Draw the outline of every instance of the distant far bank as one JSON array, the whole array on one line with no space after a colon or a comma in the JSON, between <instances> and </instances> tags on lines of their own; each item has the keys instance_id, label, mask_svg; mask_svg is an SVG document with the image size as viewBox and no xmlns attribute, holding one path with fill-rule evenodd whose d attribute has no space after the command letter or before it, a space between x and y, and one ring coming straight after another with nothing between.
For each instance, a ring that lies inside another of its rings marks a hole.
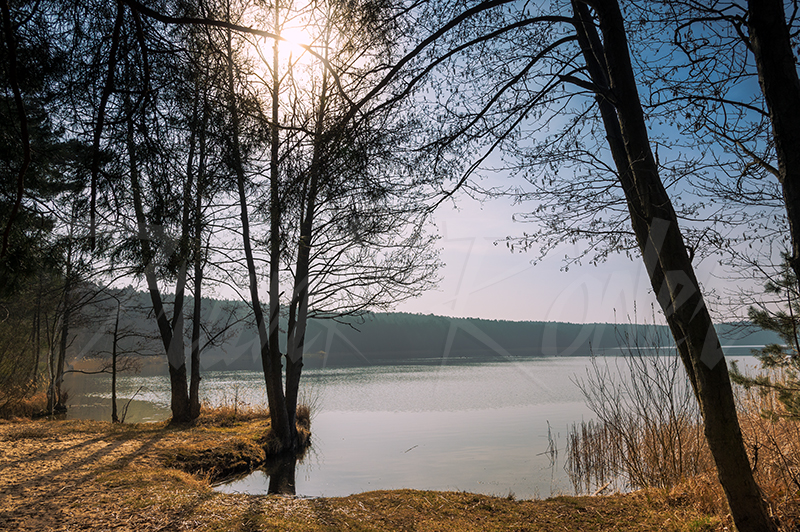
<instances>
[{"instance_id":1,"label":"distant far bank","mask_svg":"<svg viewBox=\"0 0 800 532\"><path fill-rule=\"evenodd\" d=\"M395 364L443 364L470 361L500 361L521 357L614 355L625 353L626 335L633 343L637 337L639 345L668 347L674 344L666 326L625 325L600 323L578 324L559 322L521 322L399 313L375 313L364 319L338 323L331 320L314 320L310 322L305 347L304 363L307 368L343 367ZM222 353L209 352L202 359L203 366L209 371L242 370L261 370L257 339L252 331L240 336L235 346L229 347ZM743 335L740 325L722 324L717 327L729 355L748 355L752 346L780 342L776 334L763 331L753 331Z\"/></svg>"},{"instance_id":2,"label":"distant far bank","mask_svg":"<svg viewBox=\"0 0 800 532\"><path fill-rule=\"evenodd\" d=\"M672 339L666 326L599 323L581 324L558 322L514 321L461 318L393 312L389 313L373 313L358 319L328 320L310 320L304 350L305 368L329 368L380 365L413 364L441 364L471 362L500 361L522 357L612 355L624 354L627 343L648 347L672 345ZM219 337L225 339L207 348L200 354L203 371L261 370L259 344L254 324L246 319ZM73 367L85 369L102 362L97 352L110 352L109 322L96 320L79 331L71 347ZM720 324L717 328L728 355L748 355L752 347L781 341L774 333L751 329L747 331L737 324ZM204 320L207 330L219 330L232 311L241 317L247 314L247 306L243 302L204 300ZM140 357L143 374L167 373L166 356L160 356L161 346L151 340L149 349L151 356ZM125 326L143 337L157 338L153 317L131 314Z\"/></svg>"}]
</instances>

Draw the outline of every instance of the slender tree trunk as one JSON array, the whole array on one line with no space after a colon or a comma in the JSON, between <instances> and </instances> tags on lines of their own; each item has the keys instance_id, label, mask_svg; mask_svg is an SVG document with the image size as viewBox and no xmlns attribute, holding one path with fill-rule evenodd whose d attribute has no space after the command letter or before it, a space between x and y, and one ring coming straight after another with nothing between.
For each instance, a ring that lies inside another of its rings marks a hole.
<instances>
[{"instance_id":1,"label":"slender tree trunk","mask_svg":"<svg viewBox=\"0 0 800 532\"><path fill-rule=\"evenodd\" d=\"M62 389L66 355L70 326L71 313L72 269L72 246L70 242L67 254L67 261L66 268L63 301L63 310L59 343L58 357L56 367L54 393L56 402L54 407L56 411L62 411L66 410Z\"/></svg>"},{"instance_id":2,"label":"slender tree trunk","mask_svg":"<svg viewBox=\"0 0 800 532\"><path fill-rule=\"evenodd\" d=\"M661 181L650 147L647 129L630 60L623 18L616 0L589 0L584 3L593 7L598 16L603 39L602 44L588 10L579 0L573 0L579 37L593 83L598 87L598 99L611 150L628 204L633 228L654 290L668 323L697 398L704 421L704 430L735 524L740 531L771 531L775 529L753 477L742 439L727 368L722 350L688 255L671 201Z\"/></svg>"},{"instance_id":3,"label":"slender tree trunk","mask_svg":"<svg viewBox=\"0 0 800 532\"><path fill-rule=\"evenodd\" d=\"M117 352L119 327L120 311L121 303L117 301L118 305L116 313L112 347L112 375L111 392L112 414L112 423L119 423L117 404L117 392L116 388L117 372Z\"/></svg>"},{"instance_id":4,"label":"slender tree trunk","mask_svg":"<svg viewBox=\"0 0 800 532\"><path fill-rule=\"evenodd\" d=\"M791 238L792 254L789 263L800 280L800 80L798 76L796 60L792 50L783 2L779 0L748 0L749 15L748 22L750 43L758 71L759 81L769 112L778 164L778 176L781 183Z\"/></svg>"},{"instance_id":5,"label":"slender tree trunk","mask_svg":"<svg viewBox=\"0 0 800 532\"><path fill-rule=\"evenodd\" d=\"M181 265L176 293L174 317L176 321L180 319L180 328L173 326L173 331L180 331L181 342L181 350L183 350L183 327L184 315L183 306L190 254L192 223L192 214L197 211L193 207L193 197L195 154L197 148L199 87L197 85L193 102L193 107L186 172L183 195L183 206L180 244L179 249ZM195 420L199 414L199 369L196 365L194 358L191 359L192 373L190 387L188 392L189 410L189 420ZM200 306L201 302L198 296L203 278L195 276L194 283L195 296L194 301L191 353L193 358L196 354L194 344L195 327L199 327ZM193 397L192 390L194 385L198 386ZM195 274L199 265L195 261ZM173 338L179 335L175 332Z\"/></svg>"},{"instance_id":6,"label":"slender tree trunk","mask_svg":"<svg viewBox=\"0 0 800 532\"><path fill-rule=\"evenodd\" d=\"M280 353L277 349L273 351L258 292L258 280L250 237L249 218L244 170L241 158L239 142L240 126L233 71L234 62L231 37L228 32L226 44L227 48L229 101L232 131L230 137L232 151L231 155L234 169L236 175L240 206L240 216L242 227L243 245L248 274L249 289L260 342L260 351L270 413L272 434L286 447L291 445L288 417L281 378L281 370ZM277 330L274 337L277 345Z\"/></svg>"},{"instance_id":7,"label":"slender tree trunk","mask_svg":"<svg viewBox=\"0 0 800 532\"><path fill-rule=\"evenodd\" d=\"M194 301L192 331L191 366L190 388L189 392L192 418L196 419L200 414L199 385L201 380L200 371L200 325L202 305L202 291L203 269L202 244L202 203L205 174L206 140L205 132L207 124L206 99L203 99L203 117L199 135L198 169L194 207L193 261L194 267Z\"/></svg>"},{"instance_id":8,"label":"slender tree trunk","mask_svg":"<svg viewBox=\"0 0 800 532\"><path fill-rule=\"evenodd\" d=\"M272 91L272 122L270 126L270 215L269 318L269 351L271 371L267 374L267 365L264 366L266 380L272 380L272 387L280 390L280 424L275 434L287 449L293 447L295 443L296 430L290 423L286 402L282 389L282 366L279 339L280 298L281 218L279 171L280 158L279 154L280 140L279 129L280 79L279 48L278 41L276 38L273 45ZM274 31L279 36L281 31L280 16L280 2L274 2ZM273 432L277 428L273 424Z\"/></svg>"},{"instance_id":9,"label":"slender tree trunk","mask_svg":"<svg viewBox=\"0 0 800 532\"><path fill-rule=\"evenodd\" d=\"M75 226L75 219L74 212L71 221L67 247L65 277L64 275L63 310L59 346L58 359L56 367L55 390L55 397L56 401L55 408L58 411L66 411L66 400L62 388L71 321L73 278L73 230Z\"/></svg>"},{"instance_id":10,"label":"slender tree trunk","mask_svg":"<svg viewBox=\"0 0 800 532\"><path fill-rule=\"evenodd\" d=\"M46 333L47 331L48 360L47 364L48 372L48 388L47 397L48 401L47 406L47 410L51 416L55 414L56 396L55 386L56 370L56 353L54 349L55 334L54 330L58 328L58 321L54 326L53 330L51 330L49 320L46 315L45 319Z\"/></svg>"},{"instance_id":11,"label":"slender tree trunk","mask_svg":"<svg viewBox=\"0 0 800 532\"><path fill-rule=\"evenodd\" d=\"M39 379L39 370L41 354L41 324L42 286L42 278L43 272L40 271L38 276L39 284L37 292L37 303L34 311L32 336L35 359L33 368L32 385L36 389Z\"/></svg>"},{"instance_id":12,"label":"slender tree trunk","mask_svg":"<svg viewBox=\"0 0 800 532\"><path fill-rule=\"evenodd\" d=\"M303 364L303 351L308 318L310 257L316 202L319 185L324 138L323 134L327 103L328 78L326 69L323 76L315 129L312 159L306 197L306 206L305 213L301 215L294 289L289 321L287 347L286 397L290 426L293 432L293 437L296 441L296 414L299 391L299 385ZM327 46L325 57L327 61Z\"/></svg>"},{"instance_id":13,"label":"slender tree trunk","mask_svg":"<svg viewBox=\"0 0 800 532\"><path fill-rule=\"evenodd\" d=\"M134 141L132 116L129 112L127 139L129 158L129 168L134 208L137 221L138 237L144 257L144 273L161 338L168 360L171 389L172 422L183 423L191 420L189 402L185 356L183 348L183 322L182 295L186 275L185 266L181 271L176 287L175 315L172 325L166 315L157 281L154 260L154 255L152 250L142 203L141 190ZM180 291L181 301L178 306L178 295Z\"/></svg>"},{"instance_id":14,"label":"slender tree trunk","mask_svg":"<svg viewBox=\"0 0 800 532\"><path fill-rule=\"evenodd\" d=\"M191 363L191 371L189 395L192 419L197 419L200 414L199 385L201 380L200 371L200 325L202 305L202 265L198 256L195 261L194 282L194 291L192 334Z\"/></svg>"}]
</instances>

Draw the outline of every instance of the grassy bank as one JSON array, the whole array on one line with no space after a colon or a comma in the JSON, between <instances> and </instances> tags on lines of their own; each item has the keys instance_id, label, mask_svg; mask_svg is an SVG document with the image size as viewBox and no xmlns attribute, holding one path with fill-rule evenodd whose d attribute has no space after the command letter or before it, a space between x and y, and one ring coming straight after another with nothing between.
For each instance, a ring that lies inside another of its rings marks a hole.
<instances>
[{"instance_id":1,"label":"grassy bank","mask_svg":"<svg viewBox=\"0 0 800 532\"><path fill-rule=\"evenodd\" d=\"M164 424L114 425L104 422L72 421L0 421L0 530L196 530L389 531L580 530L653 530L686 531L723 530L731 524L726 516L710 513L694 503L690 490L649 490L631 494L593 497L561 497L545 500L525 501L465 493L403 490L370 492L339 498L298 499L275 496L226 495L211 490L211 481L229 472L247 470L260 462L263 451L260 441L269 425L264 417L232 416L217 412L191 427L171 427Z\"/></svg>"}]
</instances>

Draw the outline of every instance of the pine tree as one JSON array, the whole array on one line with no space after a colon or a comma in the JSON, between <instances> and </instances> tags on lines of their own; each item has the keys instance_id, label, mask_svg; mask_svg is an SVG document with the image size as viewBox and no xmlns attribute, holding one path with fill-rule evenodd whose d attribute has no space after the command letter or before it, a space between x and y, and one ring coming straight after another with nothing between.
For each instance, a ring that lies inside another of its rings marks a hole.
<instances>
[{"instance_id":1,"label":"pine tree","mask_svg":"<svg viewBox=\"0 0 800 532\"><path fill-rule=\"evenodd\" d=\"M786 410L785 412L764 412L769 415L778 415L800 420L800 337L797 333L800 329L800 286L796 275L790 265L788 255L784 259L779 276L765 283L765 294L773 295L780 308L773 310L764 305L760 308L750 306L748 313L750 321L759 328L777 333L782 340L783 344L769 344L758 350L753 350L753 354L760 362L764 372L754 377L744 376L734 364L730 379L748 389L755 387L765 394L774 391Z\"/></svg>"}]
</instances>

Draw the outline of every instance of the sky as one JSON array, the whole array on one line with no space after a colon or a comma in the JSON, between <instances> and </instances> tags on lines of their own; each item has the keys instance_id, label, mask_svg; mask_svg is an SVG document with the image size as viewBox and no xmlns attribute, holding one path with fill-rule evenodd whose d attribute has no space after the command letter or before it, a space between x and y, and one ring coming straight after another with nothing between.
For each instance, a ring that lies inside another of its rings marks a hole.
<instances>
[{"instance_id":1,"label":"sky","mask_svg":"<svg viewBox=\"0 0 800 532\"><path fill-rule=\"evenodd\" d=\"M613 255L601 265L571 265L568 271L563 271L565 254L575 254L576 247L565 245L537 264L531 264L536 253L511 253L504 243L494 244L507 236L522 234L526 225L512 221L512 214L523 208L507 199L488 200L483 203L463 197L457 201L457 210L443 204L436 213L436 223L441 237L442 259L445 264L440 273L442 278L438 289L396 306L397 311L448 316L520 321L560 321L578 323L607 322L627 322L636 307L637 322L652 321L651 306L656 302L640 257L632 260L623 255ZM705 260L697 270L698 280L708 289L721 289L723 272L714 260Z\"/></svg>"},{"instance_id":2,"label":"sky","mask_svg":"<svg viewBox=\"0 0 800 532\"><path fill-rule=\"evenodd\" d=\"M567 244L533 266L532 260L538 257L536 252L512 253L502 241L505 237L518 235L532 226L512 222L512 215L521 210L521 206L513 206L509 198L489 199L481 203L462 194L455 209L447 203L440 206L435 217L442 250L441 258L446 265L440 271L441 281L438 289L430 291L418 298L397 305L395 311L488 319L573 322L577 323L643 321L651 319L651 306L656 302L640 258L614 254L597 267L589 264L573 265L565 272L564 254L576 255L580 250ZM696 270L697 278L706 289L723 290L724 273L714 260L706 260ZM309 37L301 32L290 40L309 41Z\"/></svg>"}]
</instances>

